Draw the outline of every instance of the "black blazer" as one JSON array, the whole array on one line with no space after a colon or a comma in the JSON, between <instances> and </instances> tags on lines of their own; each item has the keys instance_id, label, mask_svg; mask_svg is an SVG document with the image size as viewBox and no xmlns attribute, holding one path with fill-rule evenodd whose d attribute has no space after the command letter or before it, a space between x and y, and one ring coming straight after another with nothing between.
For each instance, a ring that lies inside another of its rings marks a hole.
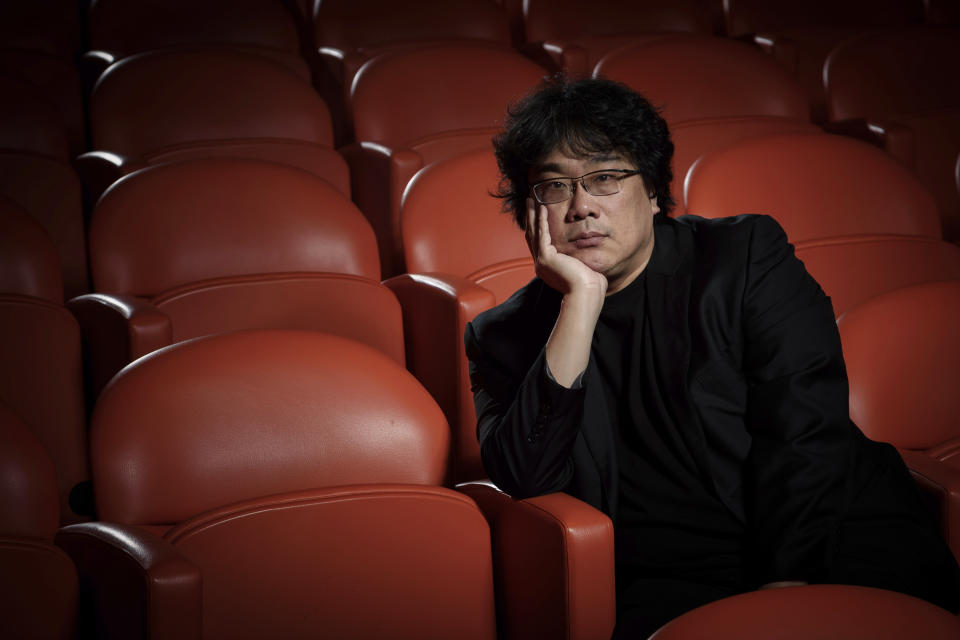
<instances>
[{"instance_id":1,"label":"black blazer","mask_svg":"<svg viewBox=\"0 0 960 640\"><path fill-rule=\"evenodd\" d=\"M694 425L692 451L706 482L752 536L764 580L792 579L825 580L839 543L841 524L855 501L864 509L883 511L888 497L877 492L872 501L866 494L889 463L903 465L889 444L882 452L849 421L847 380L831 302L796 257L781 228L771 217L746 215L714 220L685 216L656 223L653 253L646 269L648 317L655 345L654 358L675 424ZM614 441L602 396L591 383L593 362L586 369L581 390L569 390L551 381L545 370L544 347L559 311L560 295L536 278L502 304L482 314L466 327L465 340L478 420L477 429L485 468L493 483L518 498L564 490L615 517L618 494ZM901 488L910 476L901 468L891 481ZM910 503L910 517L925 518L921 507Z\"/></svg>"}]
</instances>

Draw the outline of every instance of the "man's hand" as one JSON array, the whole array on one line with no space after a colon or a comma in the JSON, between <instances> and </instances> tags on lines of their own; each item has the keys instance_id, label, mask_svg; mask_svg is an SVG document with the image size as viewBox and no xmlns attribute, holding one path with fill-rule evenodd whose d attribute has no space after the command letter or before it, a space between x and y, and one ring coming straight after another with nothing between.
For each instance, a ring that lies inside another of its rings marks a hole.
<instances>
[{"instance_id":1,"label":"man's hand","mask_svg":"<svg viewBox=\"0 0 960 640\"><path fill-rule=\"evenodd\" d=\"M551 373L558 384L569 388L588 365L593 333L604 301L608 282L604 275L593 270L576 258L560 253L552 242L547 217L547 208L541 204L537 212L532 199L527 199L527 242L534 260L537 274L548 285L563 294L563 299L558 317L545 348L546 361Z\"/></svg>"},{"instance_id":2,"label":"man's hand","mask_svg":"<svg viewBox=\"0 0 960 640\"><path fill-rule=\"evenodd\" d=\"M553 244L547 219L547 207L543 205L535 205L533 198L527 198L527 222L525 235L528 247L533 258L537 275L552 288L563 294L586 295L590 297L601 306L606 293L607 281L605 276L595 271L576 258L560 253Z\"/></svg>"}]
</instances>

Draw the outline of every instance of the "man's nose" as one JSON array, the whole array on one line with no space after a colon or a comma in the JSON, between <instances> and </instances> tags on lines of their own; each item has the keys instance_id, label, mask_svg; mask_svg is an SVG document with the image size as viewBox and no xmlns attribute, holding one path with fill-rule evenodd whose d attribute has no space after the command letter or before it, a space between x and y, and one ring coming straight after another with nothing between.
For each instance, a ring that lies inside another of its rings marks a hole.
<instances>
[{"instance_id":1,"label":"man's nose","mask_svg":"<svg viewBox=\"0 0 960 640\"><path fill-rule=\"evenodd\" d=\"M567 216L574 220L596 215L595 204L596 204L595 197L589 194L583 187L582 183L576 182L573 186L573 191Z\"/></svg>"}]
</instances>

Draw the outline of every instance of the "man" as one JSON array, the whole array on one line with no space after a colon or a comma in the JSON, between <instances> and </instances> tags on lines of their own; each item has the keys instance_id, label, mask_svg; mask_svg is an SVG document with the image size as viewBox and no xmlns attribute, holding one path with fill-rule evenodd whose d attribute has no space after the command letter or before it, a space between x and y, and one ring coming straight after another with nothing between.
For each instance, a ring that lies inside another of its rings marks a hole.
<instances>
[{"instance_id":1,"label":"man","mask_svg":"<svg viewBox=\"0 0 960 640\"><path fill-rule=\"evenodd\" d=\"M500 195L525 233L539 276L500 306L484 312L465 331L484 467L495 484L518 498L565 490L608 514L614 521L618 602L617 637L644 637L672 618L707 602L755 588L819 582L863 584L910 593L956 612L960 607L960 569L927 514L894 447L870 441L849 421L846 376L831 303L797 258L778 224L768 216L747 215L729 219L669 218L672 145L665 122L644 98L620 84L600 79L572 81L553 79L515 106L494 143L503 180Z\"/></svg>"}]
</instances>

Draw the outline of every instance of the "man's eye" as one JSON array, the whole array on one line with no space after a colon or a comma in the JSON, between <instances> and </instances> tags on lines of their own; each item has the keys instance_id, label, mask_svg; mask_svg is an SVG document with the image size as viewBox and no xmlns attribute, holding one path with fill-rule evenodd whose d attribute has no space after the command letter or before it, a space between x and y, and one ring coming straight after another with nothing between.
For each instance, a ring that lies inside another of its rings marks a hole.
<instances>
[{"instance_id":1,"label":"man's eye","mask_svg":"<svg viewBox=\"0 0 960 640\"><path fill-rule=\"evenodd\" d=\"M615 179L615 174L611 173L602 173L600 174L596 174L593 178L594 181L600 183L609 181Z\"/></svg>"},{"instance_id":2,"label":"man's eye","mask_svg":"<svg viewBox=\"0 0 960 640\"><path fill-rule=\"evenodd\" d=\"M546 184L546 187L550 189L565 189L567 185L562 181L554 181Z\"/></svg>"}]
</instances>

